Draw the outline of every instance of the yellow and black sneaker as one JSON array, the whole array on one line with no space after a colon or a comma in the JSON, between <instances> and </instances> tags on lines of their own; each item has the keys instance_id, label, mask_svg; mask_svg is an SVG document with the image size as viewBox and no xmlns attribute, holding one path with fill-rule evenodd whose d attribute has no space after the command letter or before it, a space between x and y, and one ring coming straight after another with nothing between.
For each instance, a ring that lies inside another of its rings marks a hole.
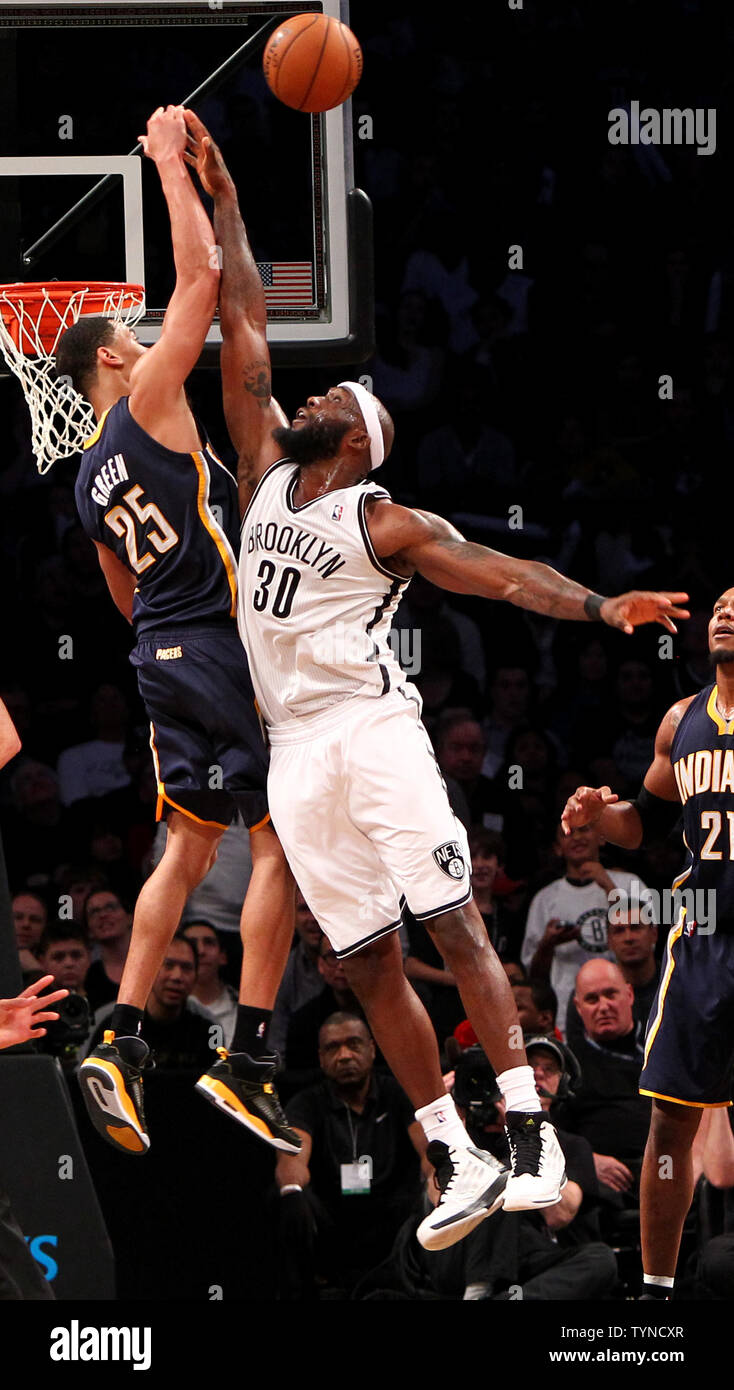
<instances>
[{"instance_id":1,"label":"yellow and black sneaker","mask_svg":"<svg viewBox=\"0 0 734 1390\"><path fill-rule=\"evenodd\" d=\"M144 1154L150 1146L143 1104L142 1070L153 1065L148 1045L139 1037L116 1037L113 1031L108 1030L103 1033L103 1042L87 1055L80 1067L79 1076L82 1094L91 1120L100 1135L114 1147L131 1154Z\"/></svg>"},{"instance_id":2,"label":"yellow and black sneaker","mask_svg":"<svg viewBox=\"0 0 734 1390\"><path fill-rule=\"evenodd\" d=\"M300 1153L301 1141L295 1131L289 1126L281 1106L274 1083L278 1059L276 1055L258 1059L254 1059L244 1052L230 1054L226 1048L216 1048L220 1059L196 1082L196 1089L208 1100L276 1149L293 1154Z\"/></svg>"}]
</instances>

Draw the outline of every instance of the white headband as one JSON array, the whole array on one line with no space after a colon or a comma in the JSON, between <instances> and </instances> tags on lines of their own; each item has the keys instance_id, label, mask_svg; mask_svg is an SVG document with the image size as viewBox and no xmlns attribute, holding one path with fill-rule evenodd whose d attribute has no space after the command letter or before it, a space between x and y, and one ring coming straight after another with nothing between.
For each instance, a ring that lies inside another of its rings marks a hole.
<instances>
[{"instance_id":1,"label":"white headband","mask_svg":"<svg viewBox=\"0 0 734 1390\"><path fill-rule=\"evenodd\" d=\"M370 439L370 448L371 470L378 468L385 459L384 442L377 409L374 398L361 383L350 381L344 381L338 384L340 388L348 388L354 395L360 408L366 429Z\"/></svg>"}]
</instances>

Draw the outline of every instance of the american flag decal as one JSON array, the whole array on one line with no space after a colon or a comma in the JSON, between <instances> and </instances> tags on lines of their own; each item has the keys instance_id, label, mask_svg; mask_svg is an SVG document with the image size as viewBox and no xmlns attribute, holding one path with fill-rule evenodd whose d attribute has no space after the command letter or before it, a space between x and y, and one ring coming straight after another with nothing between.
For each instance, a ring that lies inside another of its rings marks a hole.
<instances>
[{"instance_id":1,"label":"american flag decal","mask_svg":"<svg viewBox=\"0 0 734 1390\"><path fill-rule=\"evenodd\" d=\"M258 267L265 291L266 307L312 306L313 302L313 267L311 262L258 262Z\"/></svg>"}]
</instances>

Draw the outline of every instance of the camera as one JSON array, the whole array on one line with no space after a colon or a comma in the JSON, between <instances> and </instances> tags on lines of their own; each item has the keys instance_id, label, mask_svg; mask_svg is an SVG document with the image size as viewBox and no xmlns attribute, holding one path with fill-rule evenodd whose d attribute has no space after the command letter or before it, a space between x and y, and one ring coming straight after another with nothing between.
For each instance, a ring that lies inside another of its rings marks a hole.
<instances>
[{"instance_id":1,"label":"camera","mask_svg":"<svg viewBox=\"0 0 734 1390\"><path fill-rule=\"evenodd\" d=\"M67 997L56 1004L55 1009L59 1016L57 1020L49 1022L46 1026L46 1036L42 1040L45 1050L57 1056L67 1052L75 1051L88 1037L91 1026L91 1014L86 998L76 993L70 993Z\"/></svg>"},{"instance_id":2,"label":"camera","mask_svg":"<svg viewBox=\"0 0 734 1390\"><path fill-rule=\"evenodd\" d=\"M481 1131L487 1126L499 1123L500 1118L496 1103L502 1098L500 1089L497 1084L495 1073L482 1049L478 1046L468 1048L456 1063L453 1095L455 1102L467 1112L467 1126L470 1131Z\"/></svg>"}]
</instances>

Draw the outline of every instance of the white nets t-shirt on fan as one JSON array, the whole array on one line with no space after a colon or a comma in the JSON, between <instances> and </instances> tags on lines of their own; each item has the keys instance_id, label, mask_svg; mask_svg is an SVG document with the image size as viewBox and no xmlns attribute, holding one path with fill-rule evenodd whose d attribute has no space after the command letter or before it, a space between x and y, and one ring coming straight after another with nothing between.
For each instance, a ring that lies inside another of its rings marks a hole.
<instances>
[{"instance_id":1,"label":"white nets t-shirt on fan","mask_svg":"<svg viewBox=\"0 0 734 1390\"><path fill-rule=\"evenodd\" d=\"M242 524L237 622L248 654L257 700L270 735L271 761L268 792L272 818L299 886L338 954L345 955L399 926L402 899L423 921L470 899L470 864L466 833L453 814L430 741L420 720L421 698L404 675L388 643L392 615L409 581L378 560L370 541L365 512L368 496L390 500L388 492L372 483L338 489L299 506L293 500L300 470L290 459L273 464L258 483Z\"/></svg>"}]
</instances>

